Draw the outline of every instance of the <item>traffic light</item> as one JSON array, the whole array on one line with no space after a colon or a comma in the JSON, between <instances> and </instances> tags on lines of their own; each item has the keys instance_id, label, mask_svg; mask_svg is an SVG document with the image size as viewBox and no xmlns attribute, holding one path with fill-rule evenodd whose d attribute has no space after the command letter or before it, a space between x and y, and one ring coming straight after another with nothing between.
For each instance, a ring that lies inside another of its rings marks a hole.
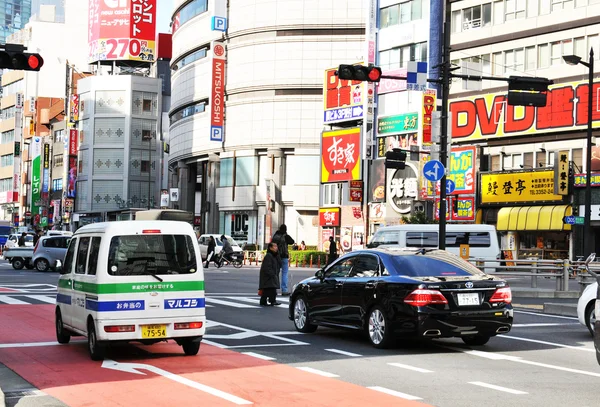
<instances>
[{"instance_id":1,"label":"traffic light","mask_svg":"<svg viewBox=\"0 0 600 407\"><path fill-rule=\"evenodd\" d=\"M400 149L394 149L391 151L386 152L385 165L386 168L399 169L405 169L405 164L407 153Z\"/></svg>"},{"instance_id":2,"label":"traffic light","mask_svg":"<svg viewBox=\"0 0 600 407\"><path fill-rule=\"evenodd\" d=\"M349 80L361 81L374 82L379 82L381 78L382 74L381 68L374 66L352 65L339 65L338 69L337 74L340 79Z\"/></svg>"},{"instance_id":3,"label":"traffic light","mask_svg":"<svg viewBox=\"0 0 600 407\"><path fill-rule=\"evenodd\" d=\"M549 85L553 84L553 81L546 78L534 77L530 77L510 76L508 82L508 96L507 100L509 105L542 107L546 106L547 96L544 92L547 92Z\"/></svg>"},{"instance_id":4,"label":"traffic light","mask_svg":"<svg viewBox=\"0 0 600 407\"><path fill-rule=\"evenodd\" d=\"M36 53L25 53L25 47L13 44L5 44L3 49L0 50L0 68L5 69L31 71L39 71L44 62L42 56Z\"/></svg>"}]
</instances>

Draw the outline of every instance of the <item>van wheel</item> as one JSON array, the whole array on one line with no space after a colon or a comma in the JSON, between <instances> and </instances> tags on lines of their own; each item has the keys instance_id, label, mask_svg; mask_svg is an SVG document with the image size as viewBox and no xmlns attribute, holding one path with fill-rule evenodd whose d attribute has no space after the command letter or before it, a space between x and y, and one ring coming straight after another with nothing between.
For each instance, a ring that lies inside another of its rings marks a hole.
<instances>
[{"instance_id":1,"label":"van wheel","mask_svg":"<svg viewBox=\"0 0 600 407\"><path fill-rule=\"evenodd\" d=\"M91 359L95 361L99 361L104 359L105 349L98 342L93 321L88 321L88 331L87 335L88 341L88 349Z\"/></svg>"},{"instance_id":2,"label":"van wheel","mask_svg":"<svg viewBox=\"0 0 600 407\"><path fill-rule=\"evenodd\" d=\"M19 258L14 258L12 262L12 265L14 269L19 270L23 269L23 268L25 265L25 263L23 259Z\"/></svg>"},{"instance_id":3,"label":"van wheel","mask_svg":"<svg viewBox=\"0 0 600 407\"><path fill-rule=\"evenodd\" d=\"M37 261L36 259L35 266L36 270L40 272L46 272L49 268L49 262L45 259L38 259Z\"/></svg>"},{"instance_id":4,"label":"van wheel","mask_svg":"<svg viewBox=\"0 0 600 407\"><path fill-rule=\"evenodd\" d=\"M71 336L69 332L64 329L61 312L60 309L56 309L55 319L56 335L58 343L62 344L66 344L69 343Z\"/></svg>"},{"instance_id":5,"label":"van wheel","mask_svg":"<svg viewBox=\"0 0 600 407\"><path fill-rule=\"evenodd\" d=\"M196 356L199 351L200 346L201 342L199 341L194 342L191 340L187 340L181 344L184 351L185 355L190 356Z\"/></svg>"}]
</instances>

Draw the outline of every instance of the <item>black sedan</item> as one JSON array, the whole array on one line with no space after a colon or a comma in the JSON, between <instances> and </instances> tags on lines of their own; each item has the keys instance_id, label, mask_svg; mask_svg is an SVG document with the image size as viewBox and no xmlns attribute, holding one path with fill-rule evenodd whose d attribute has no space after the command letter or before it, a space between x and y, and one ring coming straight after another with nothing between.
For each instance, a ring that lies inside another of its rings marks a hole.
<instances>
[{"instance_id":1,"label":"black sedan","mask_svg":"<svg viewBox=\"0 0 600 407\"><path fill-rule=\"evenodd\" d=\"M298 331L306 333L314 332L319 325L366 331L373 346L384 349L395 337L430 338L442 338L459 337L468 345L484 345L492 336L509 332L512 326L513 317L511 289L504 280L485 274L469 263L446 251L421 249L417 250L388 249L356 251L343 256L316 273L315 277L306 279L295 285L291 294L289 316Z\"/></svg>"}]
</instances>

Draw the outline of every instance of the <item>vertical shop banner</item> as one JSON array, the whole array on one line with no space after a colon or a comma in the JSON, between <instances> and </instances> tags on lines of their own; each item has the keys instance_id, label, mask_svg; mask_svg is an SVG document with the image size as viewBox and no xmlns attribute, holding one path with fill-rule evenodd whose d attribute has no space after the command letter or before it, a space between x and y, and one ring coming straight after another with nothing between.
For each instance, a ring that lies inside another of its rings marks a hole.
<instances>
[{"instance_id":1,"label":"vertical shop banner","mask_svg":"<svg viewBox=\"0 0 600 407\"><path fill-rule=\"evenodd\" d=\"M211 123L210 136L210 141L224 142L224 95L226 54L225 45L223 42L213 41L211 48L213 55L212 63L211 84L212 88L210 104Z\"/></svg>"},{"instance_id":2,"label":"vertical shop banner","mask_svg":"<svg viewBox=\"0 0 600 407\"><path fill-rule=\"evenodd\" d=\"M324 227L333 227L340 226L340 207L336 208L323 208L319 209L319 226Z\"/></svg>"},{"instance_id":3,"label":"vertical shop banner","mask_svg":"<svg viewBox=\"0 0 600 407\"><path fill-rule=\"evenodd\" d=\"M61 200L59 199L53 201L53 223L58 223L60 219L60 214Z\"/></svg>"},{"instance_id":4,"label":"vertical shop banner","mask_svg":"<svg viewBox=\"0 0 600 407\"><path fill-rule=\"evenodd\" d=\"M432 93L428 93L424 92L423 95L422 123L422 141L423 145L428 145L432 144L432 114L436 108L436 93L434 89Z\"/></svg>"},{"instance_id":5,"label":"vertical shop banner","mask_svg":"<svg viewBox=\"0 0 600 407\"><path fill-rule=\"evenodd\" d=\"M43 148L43 166L42 189L42 198L47 199L49 191L49 186L50 170L49 172L50 164L50 146L48 143L44 143Z\"/></svg>"},{"instance_id":6,"label":"vertical shop banner","mask_svg":"<svg viewBox=\"0 0 600 407\"><path fill-rule=\"evenodd\" d=\"M31 179L32 183L31 187L32 191L31 200L31 212L35 219L39 219L41 200L41 163L42 145L42 141L40 137L33 137L33 140L31 144L32 170Z\"/></svg>"},{"instance_id":7,"label":"vertical shop banner","mask_svg":"<svg viewBox=\"0 0 600 407\"><path fill-rule=\"evenodd\" d=\"M21 176L21 164L22 160L21 155L22 127L23 126L15 126L14 133L14 154L13 169L14 169L13 176L13 202L19 202L19 197L21 186L22 179ZM15 123L22 123L22 107L20 108L16 108L15 113ZM25 205L28 203L24 203Z\"/></svg>"},{"instance_id":8,"label":"vertical shop banner","mask_svg":"<svg viewBox=\"0 0 600 407\"><path fill-rule=\"evenodd\" d=\"M476 151L477 147L473 146L468 146L464 147L453 147L449 156L450 164L448 169L447 180L452 180L455 184L455 190L450 195L471 195L475 194L476 188ZM438 195L440 186L439 182L435 184L435 191L434 188L434 183L424 180L427 185L427 197L433 197ZM429 157L424 157L425 162L429 160Z\"/></svg>"},{"instance_id":9,"label":"vertical shop banner","mask_svg":"<svg viewBox=\"0 0 600 407\"><path fill-rule=\"evenodd\" d=\"M77 156L69 156L68 161L67 189L67 198L76 198L76 192L77 170Z\"/></svg>"},{"instance_id":10,"label":"vertical shop banner","mask_svg":"<svg viewBox=\"0 0 600 407\"><path fill-rule=\"evenodd\" d=\"M68 154L70 155L74 155L76 156L78 152L78 130L74 129L70 129L69 132L69 147Z\"/></svg>"},{"instance_id":11,"label":"vertical shop banner","mask_svg":"<svg viewBox=\"0 0 600 407\"><path fill-rule=\"evenodd\" d=\"M554 194L559 195L568 195L569 191L569 151L567 150L555 152L554 171Z\"/></svg>"},{"instance_id":12,"label":"vertical shop banner","mask_svg":"<svg viewBox=\"0 0 600 407\"><path fill-rule=\"evenodd\" d=\"M366 91L366 82L346 80L340 80L336 74L338 67L325 70L324 99L324 123L328 124L341 122L360 119L364 117L364 104L363 97Z\"/></svg>"},{"instance_id":13,"label":"vertical shop banner","mask_svg":"<svg viewBox=\"0 0 600 407\"><path fill-rule=\"evenodd\" d=\"M352 128L349 129L325 132L322 133L321 153L322 162L321 175L321 183L328 183L360 180L362 176L361 171L360 140L361 128Z\"/></svg>"},{"instance_id":14,"label":"vertical shop banner","mask_svg":"<svg viewBox=\"0 0 600 407\"><path fill-rule=\"evenodd\" d=\"M452 207L452 199L454 198L449 198L447 199L446 210L446 220L451 220L450 214ZM440 218L440 201L439 199L435 199L435 220L439 220Z\"/></svg>"},{"instance_id":15,"label":"vertical shop banner","mask_svg":"<svg viewBox=\"0 0 600 407\"><path fill-rule=\"evenodd\" d=\"M133 60L154 62L156 53L156 12L157 0L131 0L131 6L130 33L128 48L129 59Z\"/></svg>"},{"instance_id":16,"label":"vertical shop banner","mask_svg":"<svg viewBox=\"0 0 600 407\"><path fill-rule=\"evenodd\" d=\"M363 201L363 182L361 181L350 181L349 184L349 201L352 202L358 202L362 203Z\"/></svg>"},{"instance_id":17,"label":"vertical shop banner","mask_svg":"<svg viewBox=\"0 0 600 407\"><path fill-rule=\"evenodd\" d=\"M368 202L385 202L385 193L386 189L385 182L385 160L372 160L370 175L369 179L368 194L367 198Z\"/></svg>"},{"instance_id":18,"label":"vertical shop banner","mask_svg":"<svg viewBox=\"0 0 600 407\"><path fill-rule=\"evenodd\" d=\"M364 226L360 225L362 226L355 226L353 227L352 236L352 249L353 251L357 250L361 250L364 249Z\"/></svg>"},{"instance_id":19,"label":"vertical shop banner","mask_svg":"<svg viewBox=\"0 0 600 407\"><path fill-rule=\"evenodd\" d=\"M321 233L322 251L329 252L329 237L334 237L335 239L335 231L332 227L331 229L322 229Z\"/></svg>"},{"instance_id":20,"label":"vertical shop banner","mask_svg":"<svg viewBox=\"0 0 600 407\"><path fill-rule=\"evenodd\" d=\"M451 217L451 220L458 221L475 221L475 197L453 197Z\"/></svg>"},{"instance_id":21,"label":"vertical shop banner","mask_svg":"<svg viewBox=\"0 0 600 407\"><path fill-rule=\"evenodd\" d=\"M71 96L70 103L70 122L73 123L79 121L79 95L75 94Z\"/></svg>"},{"instance_id":22,"label":"vertical shop banner","mask_svg":"<svg viewBox=\"0 0 600 407\"><path fill-rule=\"evenodd\" d=\"M339 239L341 247L343 251L344 252L348 252L352 250L352 227L350 226L344 226L340 228L340 237ZM342 254L341 252L340 255Z\"/></svg>"}]
</instances>

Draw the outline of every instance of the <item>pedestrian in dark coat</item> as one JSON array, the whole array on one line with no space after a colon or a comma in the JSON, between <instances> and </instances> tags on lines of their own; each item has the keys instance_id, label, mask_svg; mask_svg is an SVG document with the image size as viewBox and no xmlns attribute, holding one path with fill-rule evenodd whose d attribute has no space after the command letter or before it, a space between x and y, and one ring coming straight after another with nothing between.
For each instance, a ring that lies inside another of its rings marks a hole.
<instances>
[{"instance_id":1,"label":"pedestrian in dark coat","mask_svg":"<svg viewBox=\"0 0 600 407\"><path fill-rule=\"evenodd\" d=\"M207 247L207 252L205 268L208 268L212 257L214 256L215 252L216 244L215 240L213 236L210 236L209 239Z\"/></svg>"},{"instance_id":2,"label":"pedestrian in dark coat","mask_svg":"<svg viewBox=\"0 0 600 407\"><path fill-rule=\"evenodd\" d=\"M280 286L279 277L279 270L281 266L278 254L278 248L275 242L269 243L267 253L262 262L259 277L259 290L262 291L260 301L260 305L270 305L272 306L281 304L276 301L277 290Z\"/></svg>"},{"instance_id":3,"label":"pedestrian in dark coat","mask_svg":"<svg viewBox=\"0 0 600 407\"><path fill-rule=\"evenodd\" d=\"M327 265L331 264L334 261L338 258L338 254L337 245L335 241L333 236L329 236L329 253Z\"/></svg>"}]
</instances>

